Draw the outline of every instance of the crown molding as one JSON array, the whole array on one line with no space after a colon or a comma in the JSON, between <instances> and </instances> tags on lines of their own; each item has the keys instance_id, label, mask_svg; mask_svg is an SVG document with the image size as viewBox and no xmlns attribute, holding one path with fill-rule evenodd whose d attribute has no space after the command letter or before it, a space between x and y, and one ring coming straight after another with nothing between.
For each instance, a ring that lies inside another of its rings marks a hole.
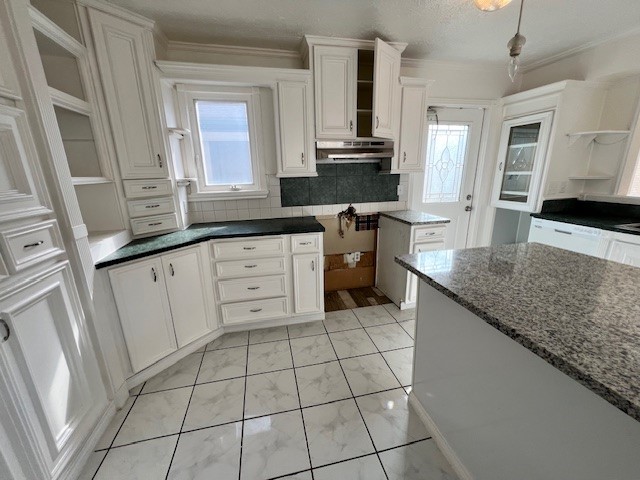
<instances>
[{"instance_id":1,"label":"crown molding","mask_svg":"<svg viewBox=\"0 0 640 480\"><path fill-rule=\"evenodd\" d=\"M498 69L506 69L504 62L481 62L473 61L473 62L434 60L430 59L406 58L401 58L401 67L406 68L425 69L436 66L450 68L448 69L459 70L480 69L488 71Z\"/></svg>"},{"instance_id":2,"label":"crown molding","mask_svg":"<svg viewBox=\"0 0 640 480\"><path fill-rule=\"evenodd\" d=\"M86 7L93 8L139 25L146 28L153 30L155 23L155 21L122 7L100 0L77 0L77 3Z\"/></svg>"},{"instance_id":3,"label":"crown molding","mask_svg":"<svg viewBox=\"0 0 640 480\"><path fill-rule=\"evenodd\" d=\"M178 51L196 53L242 56L267 57L290 58L301 59L300 52L291 50L262 48L256 47L233 46L229 45L195 43L191 42L172 41L168 41L168 51Z\"/></svg>"},{"instance_id":4,"label":"crown molding","mask_svg":"<svg viewBox=\"0 0 640 480\"><path fill-rule=\"evenodd\" d=\"M303 55L309 46L319 45L328 46L339 46L348 47L366 50L373 50L375 46L375 40L367 40L336 37L331 37L312 35L304 35L303 40L302 51ZM386 42L401 53L405 50L408 44L403 42Z\"/></svg>"}]
</instances>

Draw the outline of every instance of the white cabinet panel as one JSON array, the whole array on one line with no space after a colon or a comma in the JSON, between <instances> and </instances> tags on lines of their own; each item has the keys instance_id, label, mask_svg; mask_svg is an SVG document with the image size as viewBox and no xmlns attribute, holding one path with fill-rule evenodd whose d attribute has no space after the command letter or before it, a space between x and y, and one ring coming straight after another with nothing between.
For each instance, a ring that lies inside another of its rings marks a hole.
<instances>
[{"instance_id":1,"label":"white cabinet panel","mask_svg":"<svg viewBox=\"0 0 640 480\"><path fill-rule=\"evenodd\" d=\"M162 262L159 257L112 269L109 273L123 331L133 370L137 372L166 356L177 349L175 336L163 273Z\"/></svg>"},{"instance_id":2,"label":"white cabinet panel","mask_svg":"<svg viewBox=\"0 0 640 480\"><path fill-rule=\"evenodd\" d=\"M640 237L638 237L638 243L630 243L618 240L613 240L609 247L609 252L607 256L607 259L635 267L640 267Z\"/></svg>"},{"instance_id":3,"label":"white cabinet panel","mask_svg":"<svg viewBox=\"0 0 640 480\"><path fill-rule=\"evenodd\" d=\"M159 114L155 101L155 91L152 71L153 53L153 44L148 31L141 27L99 11L88 9L95 43L96 54L98 62L118 158L123 178L161 178L169 176L162 144Z\"/></svg>"},{"instance_id":4,"label":"white cabinet panel","mask_svg":"<svg viewBox=\"0 0 640 480\"><path fill-rule=\"evenodd\" d=\"M152 216L134 219L130 221L132 228L133 235L139 235L176 229L178 227L178 223L176 214L168 214L166 215L162 215Z\"/></svg>"},{"instance_id":5,"label":"white cabinet panel","mask_svg":"<svg viewBox=\"0 0 640 480\"><path fill-rule=\"evenodd\" d=\"M161 198L156 198L137 200L131 200L127 202L128 211L131 218L143 217L143 216L163 214L173 213L175 210L174 202L172 197L159 197Z\"/></svg>"},{"instance_id":6,"label":"white cabinet panel","mask_svg":"<svg viewBox=\"0 0 640 480\"><path fill-rule=\"evenodd\" d=\"M398 169L402 171L423 171L426 154L427 107L426 101L427 99L427 92L426 85L404 85L402 90L400 132L399 153L399 160Z\"/></svg>"},{"instance_id":7,"label":"white cabinet panel","mask_svg":"<svg viewBox=\"0 0 640 480\"><path fill-rule=\"evenodd\" d=\"M218 282L219 297L221 302L245 300L250 299L273 297L286 295L286 276L267 276L265 277L257 277L241 279L227 280L223 280Z\"/></svg>"},{"instance_id":8,"label":"white cabinet panel","mask_svg":"<svg viewBox=\"0 0 640 480\"><path fill-rule=\"evenodd\" d=\"M64 253L63 242L55 220L50 220L25 226L0 231L0 249L11 272L15 274L24 269Z\"/></svg>"},{"instance_id":9,"label":"white cabinet panel","mask_svg":"<svg viewBox=\"0 0 640 480\"><path fill-rule=\"evenodd\" d=\"M419 253L437 250L441 250L445 249L445 243L443 239L439 240L415 244L412 253ZM407 292L407 303L415 303L417 299L417 294L418 278L415 274L408 273Z\"/></svg>"},{"instance_id":10,"label":"white cabinet panel","mask_svg":"<svg viewBox=\"0 0 640 480\"><path fill-rule=\"evenodd\" d=\"M219 278L236 277L244 277L260 275L285 274L285 259L282 257L269 258L252 260L241 260L217 262L215 265L216 274Z\"/></svg>"},{"instance_id":11,"label":"white cabinet panel","mask_svg":"<svg viewBox=\"0 0 640 480\"><path fill-rule=\"evenodd\" d=\"M212 241L212 250L214 258L218 259L237 258L243 258L256 257L266 255L280 255L284 253L285 249L284 239L279 237L262 239L241 238L236 240L220 242Z\"/></svg>"},{"instance_id":12,"label":"white cabinet panel","mask_svg":"<svg viewBox=\"0 0 640 480\"><path fill-rule=\"evenodd\" d=\"M204 245L161 256L166 280L169 301L178 348L182 347L215 329L215 323L209 319L211 310L208 299L211 294L211 282L208 258L206 258L206 247Z\"/></svg>"},{"instance_id":13,"label":"white cabinet panel","mask_svg":"<svg viewBox=\"0 0 640 480\"><path fill-rule=\"evenodd\" d=\"M248 323L276 318L280 318L288 316L288 302L286 297L246 302L233 303L221 305L222 319L224 324Z\"/></svg>"},{"instance_id":14,"label":"white cabinet panel","mask_svg":"<svg viewBox=\"0 0 640 480\"><path fill-rule=\"evenodd\" d=\"M374 64L373 105L373 123L372 128L373 136L391 139L395 138L397 115L399 107L399 97L400 87L399 82L401 54L398 50L376 37L375 41Z\"/></svg>"},{"instance_id":15,"label":"white cabinet panel","mask_svg":"<svg viewBox=\"0 0 640 480\"><path fill-rule=\"evenodd\" d=\"M313 145L313 119L311 115L311 101L310 88L308 82L289 82L278 82L279 130L280 128L281 163L278 174L282 176L303 176L315 173L315 149Z\"/></svg>"},{"instance_id":16,"label":"white cabinet panel","mask_svg":"<svg viewBox=\"0 0 640 480\"><path fill-rule=\"evenodd\" d=\"M11 98L15 98L19 96L19 90L17 87L17 82L11 59L9 53L9 48L6 34L3 29L3 26L0 22L0 65L3 65L0 69L0 96Z\"/></svg>"},{"instance_id":17,"label":"white cabinet panel","mask_svg":"<svg viewBox=\"0 0 640 480\"><path fill-rule=\"evenodd\" d=\"M294 308L296 314L318 312L323 310L322 266L319 254L293 255Z\"/></svg>"},{"instance_id":18,"label":"white cabinet panel","mask_svg":"<svg viewBox=\"0 0 640 480\"><path fill-rule=\"evenodd\" d=\"M322 46L315 46L314 51L314 76L316 119L316 138L347 139L356 138L356 98L357 76L357 49L353 48Z\"/></svg>"}]
</instances>

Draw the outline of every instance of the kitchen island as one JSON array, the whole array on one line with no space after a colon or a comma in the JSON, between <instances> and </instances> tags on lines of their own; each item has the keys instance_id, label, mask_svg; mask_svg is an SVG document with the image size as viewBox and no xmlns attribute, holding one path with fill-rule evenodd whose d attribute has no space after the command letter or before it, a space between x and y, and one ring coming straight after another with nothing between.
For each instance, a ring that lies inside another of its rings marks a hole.
<instances>
[{"instance_id":1,"label":"kitchen island","mask_svg":"<svg viewBox=\"0 0 640 480\"><path fill-rule=\"evenodd\" d=\"M640 269L533 243L453 251L439 251L399 256L396 261L420 278L418 302L412 402L462 479L511 480L637 480L640 476L640 301Z\"/></svg>"}]
</instances>

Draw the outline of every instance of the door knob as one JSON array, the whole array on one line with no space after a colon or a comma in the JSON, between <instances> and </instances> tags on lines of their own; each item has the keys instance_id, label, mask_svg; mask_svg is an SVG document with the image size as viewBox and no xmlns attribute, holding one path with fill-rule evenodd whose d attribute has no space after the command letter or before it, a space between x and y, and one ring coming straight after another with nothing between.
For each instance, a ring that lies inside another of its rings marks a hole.
<instances>
[{"instance_id":1,"label":"door knob","mask_svg":"<svg viewBox=\"0 0 640 480\"><path fill-rule=\"evenodd\" d=\"M465 209L466 212L468 212L472 211L472 207L470 206L466 206Z\"/></svg>"}]
</instances>

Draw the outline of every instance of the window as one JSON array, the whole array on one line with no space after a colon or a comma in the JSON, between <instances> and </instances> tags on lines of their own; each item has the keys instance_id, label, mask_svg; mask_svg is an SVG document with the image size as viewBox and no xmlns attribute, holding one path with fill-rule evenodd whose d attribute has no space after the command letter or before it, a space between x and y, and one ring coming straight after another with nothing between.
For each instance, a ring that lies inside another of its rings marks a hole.
<instances>
[{"instance_id":1,"label":"window","mask_svg":"<svg viewBox=\"0 0 640 480\"><path fill-rule=\"evenodd\" d=\"M267 193L261 166L262 138L260 116L260 88L248 88L210 87L187 85L178 85L179 102L184 123L190 131L191 141L185 141L184 148L186 169L189 175L196 178L196 190L191 196L197 199L265 197Z\"/></svg>"},{"instance_id":2,"label":"window","mask_svg":"<svg viewBox=\"0 0 640 480\"><path fill-rule=\"evenodd\" d=\"M437 125L429 125L428 134L428 144L425 171L425 183L423 199L423 203L435 203L458 202L459 200L467 148L467 142L469 131L469 125L451 124L441 124Z\"/></svg>"}]
</instances>

